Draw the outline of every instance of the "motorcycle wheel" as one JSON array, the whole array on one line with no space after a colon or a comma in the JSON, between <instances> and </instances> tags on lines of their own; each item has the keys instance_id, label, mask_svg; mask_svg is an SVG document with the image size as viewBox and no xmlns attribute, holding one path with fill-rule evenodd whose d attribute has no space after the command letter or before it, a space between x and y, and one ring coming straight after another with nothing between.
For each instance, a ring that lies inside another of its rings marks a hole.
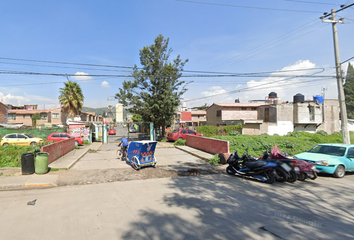
<instances>
[{"instance_id":1,"label":"motorcycle wheel","mask_svg":"<svg viewBox=\"0 0 354 240\"><path fill-rule=\"evenodd\" d=\"M236 172L234 170L231 166L229 166L226 168L226 172L231 175L235 175Z\"/></svg>"},{"instance_id":2,"label":"motorcycle wheel","mask_svg":"<svg viewBox=\"0 0 354 240\"><path fill-rule=\"evenodd\" d=\"M279 167L278 167L274 169L276 170L275 171L276 177L275 175L276 181L280 182L284 182L288 181L288 174L283 168Z\"/></svg>"},{"instance_id":3,"label":"motorcycle wheel","mask_svg":"<svg viewBox=\"0 0 354 240\"><path fill-rule=\"evenodd\" d=\"M313 177L309 179L314 180L317 178L317 173L315 172L313 172Z\"/></svg>"},{"instance_id":4,"label":"motorcycle wheel","mask_svg":"<svg viewBox=\"0 0 354 240\"><path fill-rule=\"evenodd\" d=\"M297 176L296 172L292 170L292 171L289 172L289 176L287 181L290 183L292 183L296 181L297 180Z\"/></svg>"},{"instance_id":5,"label":"motorcycle wheel","mask_svg":"<svg viewBox=\"0 0 354 240\"><path fill-rule=\"evenodd\" d=\"M307 177L305 173L304 172L300 172L300 174L298 176L298 180L301 181L305 181L306 177Z\"/></svg>"},{"instance_id":6,"label":"motorcycle wheel","mask_svg":"<svg viewBox=\"0 0 354 240\"><path fill-rule=\"evenodd\" d=\"M264 175L267 180L266 179L265 183L272 184L274 183L275 179L274 175L273 174L269 172L265 172Z\"/></svg>"}]
</instances>

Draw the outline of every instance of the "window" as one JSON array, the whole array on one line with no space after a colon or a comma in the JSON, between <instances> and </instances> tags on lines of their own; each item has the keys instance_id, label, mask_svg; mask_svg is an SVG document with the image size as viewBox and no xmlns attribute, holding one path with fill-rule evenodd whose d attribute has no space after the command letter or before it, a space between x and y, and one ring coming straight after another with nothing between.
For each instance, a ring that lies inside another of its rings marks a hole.
<instances>
[{"instance_id":1,"label":"window","mask_svg":"<svg viewBox=\"0 0 354 240\"><path fill-rule=\"evenodd\" d=\"M8 119L16 120L16 114L8 114Z\"/></svg>"},{"instance_id":2,"label":"window","mask_svg":"<svg viewBox=\"0 0 354 240\"><path fill-rule=\"evenodd\" d=\"M247 108L245 107L241 107L241 110L247 110Z\"/></svg>"},{"instance_id":3,"label":"window","mask_svg":"<svg viewBox=\"0 0 354 240\"><path fill-rule=\"evenodd\" d=\"M252 107L251 110L257 110L257 108L256 107Z\"/></svg>"},{"instance_id":4,"label":"window","mask_svg":"<svg viewBox=\"0 0 354 240\"><path fill-rule=\"evenodd\" d=\"M52 113L52 118L54 119L55 118L59 118L59 113Z\"/></svg>"},{"instance_id":5,"label":"window","mask_svg":"<svg viewBox=\"0 0 354 240\"><path fill-rule=\"evenodd\" d=\"M62 133L60 135L61 138L70 138L70 136L68 134Z\"/></svg>"},{"instance_id":6,"label":"window","mask_svg":"<svg viewBox=\"0 0 354 240\"><path fill-rule=\"evenodd\" d=\"M217 110L216 112L216 116L219 117L221 117L221 110Z\"/></svg>"},{"instance_id":7,"label":"window","mask_svg":"<svg viewBox=\"0 0 354 240\"><path fill-rule=\"evenodd\" d=\"M310 121L314 121L315 119L315 107L313 106L308 106L309 108Z\"/></svg>"},{"instance_id":8,"label":"window","mask_svg":"<svg viewBox=\"0 0 354 240\"><path fill-rule=\"evenodd\" d=\"M23 139L27 138L26 137L26 136L22 134L18 134L18 138Z\"/></svg>"},{"instance_id":9,"label":"window","mask_svg":"<svg viewBox=\"0 0 354 240\"><path fill-rule=\"evenodd\" d=\"M196 133L196 132L192 130L188 130L188 134L191 134L195 135Z\"/></svg>"},{"instance_id":10,"label":"window","mask_svg":"<svg viewBox=\"0 0 354 240\"><path fill-rule=\"evenodd\" d=\"M25 114L24 113L23 118L25 118Z\"/></svg>"},{"instance_id":11,"label":"window","mask_svg":"<svg viewBox=\"0 0 354 240\"><path fill-rule=\"evenodd\" d=\"M182 130L181 133L182 134L186 134L188 132L186 130Z\"/></svg>"},{"instance_id":12,"label":"window","mask_svg":"<svg viewBox=\"0 0 354 240\"><path fill-rule=\"evenodd\" d=\"M265 122L269 122L269 108L265 108L264 111L265 109L264 114L264 120Z\"/></svg>"},{"instance_id":13,"label":"window","mask_svg":"<svg viewBox=\"0 0 354 240\"><path fill-rule=\"evenodd\" d=\"M17 138L17 135L15 134L10 134L12 135L7 135L6 138Z\"/></svg>"},{"instance_id":14,"label":"window","mask_svg":"<svg viewBox=\"0 0 354 240\"><path fill-rule=\"evenodd\" d=\"M40 117L42 120L44 119L47 119L47 113L42 113L41 112Z\"/></svg>"}]
</instances>

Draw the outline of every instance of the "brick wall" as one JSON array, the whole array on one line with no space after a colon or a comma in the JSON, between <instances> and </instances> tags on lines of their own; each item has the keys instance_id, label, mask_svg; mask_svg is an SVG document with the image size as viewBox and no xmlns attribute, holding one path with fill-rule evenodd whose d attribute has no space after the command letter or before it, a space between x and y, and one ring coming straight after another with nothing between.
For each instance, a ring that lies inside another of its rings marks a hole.
<instances>
[{"instance_id":1,"label":"brick wall","mask_svg":"<svg viewBox=\"0 0 354 240\"><path fill-rule=\"evenodd\" d=\"M214 139L198 136L190 135L186 135L186 145L195 148L214 154L225 153L229 153L229 142L227 141L222 140Z\"/></svg>"},{"instance_id":2,"label":"brick wall","mask_svg":"<svg viewBox=\"0 0 354 240\"><path fill-rule=\"evenodd\" d=\"M0 103L0 123L6 123L6 117L7 117L6 115L7 113L5 105L4 105Z\"/></svg>"},{"instance_id":3,"label":"brick wall","mask_svg":"<svg viewBox=\"0 0 354 240\"><path fill-rule=\"evenodd\" d=\"M44 145L41 149L42 152L48 152L49 154L49 163L50 163L56 160L62 156L69 152L75 148L75 141L74 137L69 139L58 142L45 146Z\"/></svg>"}]
</instances>

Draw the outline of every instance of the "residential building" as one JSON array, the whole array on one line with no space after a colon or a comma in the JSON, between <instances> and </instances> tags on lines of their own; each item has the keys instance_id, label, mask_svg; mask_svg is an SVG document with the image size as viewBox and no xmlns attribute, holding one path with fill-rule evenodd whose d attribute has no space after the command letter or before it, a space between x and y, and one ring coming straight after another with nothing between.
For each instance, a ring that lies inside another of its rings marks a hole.
<instances>
[{"instance_id":1,"label":"residential building","mask_svg":"<svg viewBox=\"0 0 354 240\"><path fill-rule=\"evenodd\" d=\"M260 134L260 127L263 121L258 119L258 110L260 106L264 105L264 103L215 103L206 109L207 120L206 124L214 126L225 125L235 125L239 123L243 124L243 134L256 135Z\"/></svg>"},{"instance_id":2,"label":"residential building","mask_svg":"<svg viewBox=\"0 0 354 240\"><path fill-rule=\"evenodd\" d=\"M180 127L190 127L195 126L193 127L204 125L206 124L206 111L200 110L196 110L198 111L178 111L176 112L174 121L176 126L179 124Z\"/></svg>"},{"instance_id":3,"label":"residential building","mask_svg":"<svg viewBox=\"0 0 354 240\"><path fill-rule=\"evenodd\" d=\"M2 123L6 124L7 122L8 106L0 102L0 123Z\"/></svg>"},{"instance_id":4,"label":"residential building","mask_svg":"<svg viewBox=\"0 0 354 240\"><path fill-rule=\"evenodd\" d=\"M290 103L285 103L265 105L260 107L258 113L258 119L264 120L261 126L261 133L265 133L271 135L277 134L280 135L284 135L295 130L313 133L322 130L326 131L329 135L340 131L340 121L339 117L340 113L339 108L339 100L324 99L322 104L315 100Z\"/></svg>"}]
</instances>

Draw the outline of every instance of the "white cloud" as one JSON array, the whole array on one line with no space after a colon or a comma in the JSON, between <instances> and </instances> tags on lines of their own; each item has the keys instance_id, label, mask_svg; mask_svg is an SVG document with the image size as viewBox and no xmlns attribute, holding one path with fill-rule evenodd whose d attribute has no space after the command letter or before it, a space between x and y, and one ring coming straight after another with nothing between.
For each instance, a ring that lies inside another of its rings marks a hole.
<instances>
[{"instance_id":1,"label":"white cloud","mask_svg":"<svg viewBox=\"0 0 354 240\"><path fill-rule=\"evenodd\" d=\"M88 73L80 72L76 72L72 78L78 81L88 81L92 79L92 78Z\"/></svg>"},{"instance_id":2,"label":"white cloud","mask_svg":"<svg viewBox=\"0 0 354 240\"><path fill-rule=\"evenodd\" d=\"M101 81L101 86L105 88L110 88L110 86L108 82L107 81L103 81L102 83Z\"/></svg>"},{"instance_id":3,"label":"white cloud","mask_svg":"<svg viewBox=\"0 0 354 240\"><path fill-rule=\"evenodd\" d=\"M0 102L4 103L5 104L10 104L16 106L22 106L28 104L37 104L39 109L43 109L44 108L46 109L55 108L59 106L58 100L56 99L47 98L42 96L32 95L27 95L25 92L23 96L18 96L10 94L5 95L1 91L0 94Z\"/></svg>"}]
</instances>

